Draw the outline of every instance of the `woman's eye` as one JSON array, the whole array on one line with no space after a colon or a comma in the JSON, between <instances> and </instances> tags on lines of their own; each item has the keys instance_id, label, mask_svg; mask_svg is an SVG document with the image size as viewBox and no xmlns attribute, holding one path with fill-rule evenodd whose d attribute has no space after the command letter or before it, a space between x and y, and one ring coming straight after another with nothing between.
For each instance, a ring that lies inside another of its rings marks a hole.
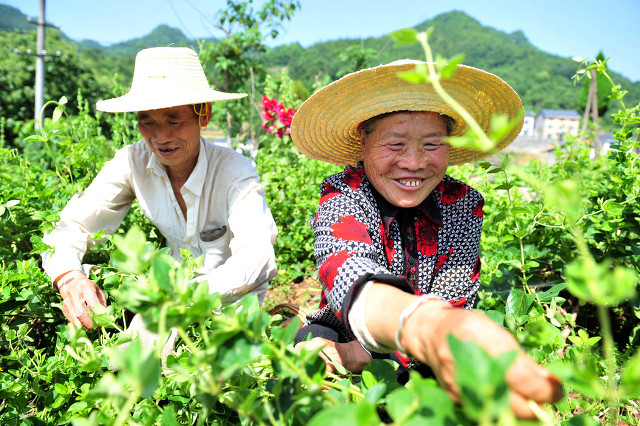
<instances>
[{"instance_id":1,"label":"woman's eye","mask_svg":"<svg viewBox=\"0 0 640 426\"><path fill-rule=\"evenodd\" d=\"M431 151L440 148L442 145L442 143L431 142L429 143L425 143L424 146L425 149Z\"/></svg>"}]
</instances>

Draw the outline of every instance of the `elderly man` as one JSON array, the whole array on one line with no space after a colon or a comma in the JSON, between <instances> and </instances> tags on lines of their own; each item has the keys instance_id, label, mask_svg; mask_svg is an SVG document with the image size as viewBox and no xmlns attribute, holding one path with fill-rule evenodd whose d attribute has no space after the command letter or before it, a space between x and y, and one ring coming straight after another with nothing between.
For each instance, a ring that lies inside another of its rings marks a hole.
<instances>
[{"instance_id":1,"label":"elderly man","mask_svg":"<svg viewBox=\"0 0 640 426\"><path fill-rule=\"evenodd\" d=\"M46 235L44 241L55 248L53 253L43 253L43 266L63 299L62 312L73 325L92 328L93 324L88 311L98 304L106 306L106 295L87 275L81 259L92 242L92 235L102 229L115 232L135 199L145 215L164 236L173 256L180 260L180 249L187 249L195 257L203 256L202 267L196 271L196 281L207 280L211 292L219 292L227 304L247 294L256 294L262 304L269 280L277 274L273 245L277 234L276 226L264 198L264 192L254 168L243 156L228 148L217 146L202 138L200 133L208 124L211 117L211 102L243 98L246 94L225 93L211 89L196 53L192 49L177 47L143 49L136 58L131 90L125 96L97 102L97 109L106 112L137 112L138 128L144 140L120 149L104 167L85 191L73 197L60 214L60 221L54 230Z\"/></svg>"}]
</instances>

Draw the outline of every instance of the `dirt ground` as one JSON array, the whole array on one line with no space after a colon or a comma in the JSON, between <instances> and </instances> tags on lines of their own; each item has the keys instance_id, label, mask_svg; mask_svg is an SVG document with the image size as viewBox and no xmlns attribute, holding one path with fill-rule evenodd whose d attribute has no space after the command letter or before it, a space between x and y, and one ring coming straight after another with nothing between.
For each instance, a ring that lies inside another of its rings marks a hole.
<instances>
[{"instance_id":1,"label":"dirt ground","mask_svg":"<svg viewBox=\"0 0 640 426\"><path fill-rule=\"evenodd\" d=\"M320 300L321 284L317 279L308 277L299 283L280 284L276 286L270 285L265 298L264 307L270 309L280 304L289 303L299 306L307 311L311 311L316 310Z\"/></svg>"}]
</instances>

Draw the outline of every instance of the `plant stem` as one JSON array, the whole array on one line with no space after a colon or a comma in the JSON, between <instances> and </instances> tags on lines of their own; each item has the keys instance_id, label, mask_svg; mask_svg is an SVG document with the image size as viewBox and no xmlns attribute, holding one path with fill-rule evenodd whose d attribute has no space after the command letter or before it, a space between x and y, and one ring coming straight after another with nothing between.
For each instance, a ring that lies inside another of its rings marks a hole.
<instances>
[{"instance_id":1,"label":"plant stem","mask_svg":"<svg viewBox=\"0 0 640 426\"><path fill-rule=\"evenodd\" d=\"M125 423L126 420L130 415L131 408L138 396L137 392L131 392L129 397L124 404L119 410L119 413L113 426L119 426Z\"/></svg>"},{"instance_id":2,"label":"plant stem","mask_svg":"<svg viewBox=\"0 0 640 426\"><path fill-rule=\"evenodd\" d=\"M608 418L609 416L608 423L611 425L616 425L617 423L616 392L615 385L615 360L613 340L610 318L607 307L598 303L597 307L599 320L602 331L607 375L607 392L606 392L609 411Z\"/></svg>"}]
</instances>

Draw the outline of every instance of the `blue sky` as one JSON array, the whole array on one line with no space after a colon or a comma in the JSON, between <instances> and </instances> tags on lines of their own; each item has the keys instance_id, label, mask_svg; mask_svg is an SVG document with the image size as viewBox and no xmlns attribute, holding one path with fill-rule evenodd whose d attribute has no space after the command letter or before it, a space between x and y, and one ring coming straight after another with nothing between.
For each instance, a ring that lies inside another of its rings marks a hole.
<instances>
[{"instance_id":1,"label":"blue sky","mask_svg":"<svg viewBox=\"0 0 640 426\"><path fill-rule=\"evenodd\" d=\"M305 47L320 41L385 35L398 29L414 26L439 14L453 10L461 10L476 19L482 24L506 32L521 30L533 45L544 51L565 57L594 57L600 51L610 58L609 68L635 81L640 80L640 0L312 0L301 0L301 8L285 26L283 33L270 46L298 41ZM106 45L146 35L158 25L163 23L180 29L190 38L223 36L209 24L215 13L226 6L226 0L111 0L107 1L73 0L48 0L46 6L46 21L57 25L73 40L91 39ZM0 0L0 4L12 5L29 16L37 17L40 0Z\"/></svg>"}]
</instances>

